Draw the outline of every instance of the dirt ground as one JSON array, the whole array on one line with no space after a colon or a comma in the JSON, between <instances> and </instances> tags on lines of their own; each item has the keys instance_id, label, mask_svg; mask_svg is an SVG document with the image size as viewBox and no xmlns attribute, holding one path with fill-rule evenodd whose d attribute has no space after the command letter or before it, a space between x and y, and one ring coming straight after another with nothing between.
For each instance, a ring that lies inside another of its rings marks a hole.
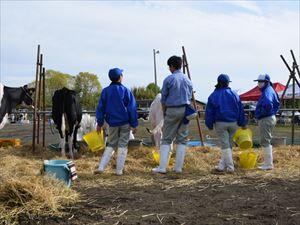
<instances>
[{"instance_id":1,"label":"dirt ground","mask_svg":"<svg viewBox=\"0 0 300 225\"><path fill-rule=\"evenodd\" d=\"M128 158L126 174L121 177L114 176L115 161L113 161L105 174L95 175L92 172L97 165L98 157L84 157L77 160L79 179L74 184L73 188L81 194L81 201L74 206L65 208L63 216L46 217L22 215L18 218L20 224L45 224L49 225L60 224L125 224L129 225L138 224L251 224L283 224L292 225L300 224L300 148L294 148L285 161L294 160L291 164L285 167L284 162L280 157L286 157L284 152L275 149L275 162L278 168L268 172L263 172L256 169L247 171L237 167L235 174L211 174L211 167L216 161L216 150L209 150L200 152L194 149L189 152L187 158L191 164L186 165L185 173L179 175L171 172L166 175L157 175L150 172L152 165L144 154L147 149L135 149ZM204 167L193 168L193 162L198 164L202 162ZM196 156L203 159L191 161Z\"/></svg>"},{"instance_id":2,"label":"dirt ground","mask_svg":"<svg viewBox=\"0 0 300 225\"><path fill-rule=\"evenodd\" d=\"M293 147L287 146L274 149L275 170L263 172L256 169L252 170L244 170L239 168L237 155L238 153L235 149L234 156L237 171L233 174L212 174L211 169L217 164L219 157L219 149L193 148L188 150L186 160L184 173L179 175L171 172L165 175L152 174L153 163L151 154L152 148L142 147L131 149L127 158L125 175L121 177L114 176L115 158L109 165L105 174L97 175L92 174L97 166L101 152L97 155L86 154L75 161L76 166L79 177L71 187L80 194L80 201L63 209L63 215L51 216L44 216L25 213L18 215L18 223L23 225L28 224L45 224L49 225L60 224L125 224L129 225L140 224L227 224L267 224L292 225L300 224L300 146ZM21 159L25 157L28 161L33 156L23 154L21 150L9 153ZM9 132L2 133L2 136L16 135L17 126L9 126ZM39 171L43 161L49 157L44 155L34 158L40 163L35 170ZM48 129L47 142L54 142L55 138ZM21 138L30 140L30 132L21 129L19 130L28 136ZM59 158L59 153L56 154L53 158Z\"/></svg>"},{"instance_id":3,"label":"dirt ground","mask_svg":"<svg viewBox=\"0 0 300 225\"><path fill-rule=\"evenodd\" d=\"M35 217L31 218L25 217L19 217L20 224L129 224L230 224L282 224L295 225L300 223L300 180L288 181L289 182L280 179L267 182L252 180L248 180L242 184L225 184L221 182L196 182L192 185L179 187L172 186L172 180L181 178L177 176L166 176L157 178L158 185L143 187L129 187L125 185L117 185L108 189L101 187L84 188L77 187L77 190L83 194L82 202L73 207L65 209L66 214L63 218L57 217L45 218Z\"/></svg>"}]
</instances>

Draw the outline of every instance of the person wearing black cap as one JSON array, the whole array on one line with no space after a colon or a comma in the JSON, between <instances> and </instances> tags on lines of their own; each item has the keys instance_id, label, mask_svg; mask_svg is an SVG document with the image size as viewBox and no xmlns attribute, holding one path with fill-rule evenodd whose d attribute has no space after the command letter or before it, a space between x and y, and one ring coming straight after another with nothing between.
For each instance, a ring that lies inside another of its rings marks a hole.
<instances>
[{"instance_id":1,"label":"person wearing black cap","mask_svg":"<svg viewBox=\"0 0 300 225\"><path fill-rule=\"evenodd\" d=\"M109 71L109 77L112 82L109 86L103 89L102 91L96 111L97 127L97 131L100 132L103 126L105 120L109 126L109 130L108 134L107 145L101 159L98 170L94 173L102 173L114 153L114 149L118 148L118 151L116 167L116 175L122 175L125 162L127 154L127 147L129 139L131 128L134 134L138 125L138 120L136 102L134 97L130 90L121 84L123 76L123 70L118 68L114 68Z\"/></svg>"},{"instance_id":2,"label":"person wearing black cap","mask_svg":"<svg viewBox=\"0 0 300 225\"><path fill-rule=\"evenodd\" d=\"M170 149L171 149L171 144L175 138L176 145L176 157L175 161L174 172L181 173L183 169L188 132L188 122L184 122L184 119L194 113L186 112L187 107L191 102L193 88L192 83L188 78L188 77L181 72L182 62L182 58L177 56L173 56L168 59L167 63L172 74L166 77L164 80L161 93L161 101L162 107L164 114L164 123L162 132L162 136L160 148L160 161L159 166L151 170L155 173L166 173Z\"/></svg>"},{"instance_id":3,"label":"person wearing black cap","mask_svg":"<svg viewBox=\"0 0 300 225\"><path fill-rule=\"evenodd\" d=\"M270 80L269 74L259 75L259 77L255 80L253 80L258 82L258 86L261 92L261 95L257 103L255 112L255 116L258 120L258 124L260 132L260 136L261 144L263 148L264 161L263 165L257 167L262 170L269 170L273 169L273 158L271 141L272 137L272 132L276 124L276 118L275 116L279 109L280 103L279 98L272 86L273 86Z\"/></svg>"},{"instance_id":4,"label":"person wearing black cap","mask_svg":"<svg viewBox=\"0 0 300 225\"><path fill-rule=\"evenodd\" d=\"M206 108L205 115L205 123L207 127L211 130L215 127L216 132L219 138L221 145L221 158L218 165L214 168L217 172L221 172L225 171L230 172L234 172L234 165L232 155L232 150L231 141L234 134L238 126L246 129L247 122L245 118L243 106L237 93L229 88L229 82L231 82L228 75L224 74L218 75L218 77L214 92L209 96L208 101Z\"/></svg>"}]
</instances>

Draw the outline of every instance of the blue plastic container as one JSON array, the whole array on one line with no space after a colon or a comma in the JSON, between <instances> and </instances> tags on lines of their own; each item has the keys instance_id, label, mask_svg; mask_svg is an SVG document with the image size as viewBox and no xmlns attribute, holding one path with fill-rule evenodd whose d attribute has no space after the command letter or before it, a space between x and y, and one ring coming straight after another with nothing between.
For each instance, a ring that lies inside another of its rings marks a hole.
<instances>
[{"instance_id":1,"label":"blue plastic container","mask_svg":"<svg viewBox=\"0 0 300 225\"><path fill-rule=\"evenodd\" d=\"M195 140L190 140L191 141L188 141L187 145L189 146L187 147L192 147L201 146L201 141Z\"/></svg>"},{"instance_id":2,"label":"blue plastic container","mask_svg":"<svg viewBox=\"0 0 300 225\"><path fill-rule=\"evenodd\" d=\"M69 188L71 184L71 176L69 168L67 165L67 163L71 162L69 160L44 160L44 171L49 174L60 180L64 181Z\"/></svg>"},{"instance_id":3,"label":"blue plastic container","mask_svg":"<svg viewBox=\"0 0 300 225\"><path fill-rule=\"evenodd\" d=\"M195 147L203 145L201 144L203 143L199 140L191 140L187 142L187 146L190 147ZM204 146L208 146L211 147L216 146L214 143L206 142L204 142Z\"/></svg>"}]
</instances>

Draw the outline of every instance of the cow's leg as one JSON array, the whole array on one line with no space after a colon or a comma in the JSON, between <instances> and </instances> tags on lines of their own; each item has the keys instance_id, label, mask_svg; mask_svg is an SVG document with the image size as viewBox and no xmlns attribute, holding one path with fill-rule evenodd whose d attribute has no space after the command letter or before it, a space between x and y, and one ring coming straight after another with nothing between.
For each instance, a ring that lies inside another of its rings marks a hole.
<instances>
[{"instance_id":1,"label":"cow's leg","mask_svg":"<svg viewBox=\"0 0 300 225\"><path fill-rule=\"evenodd\" d=\"M2 120L2 122L0 124L0 129L2 129L4 127L8 120L8 113L6 113Z\"/></svg>"},{"instance_id":2,"label":"cow's leg","mask_svg":"<svg viewBox=\"0 0 300 225\"><path fill-rule=\"evenodd\" d=\"M74 154L73 150L74 152L73 143L73 132L70 136L69 134L68 144L70 157L72 159L74 159Z\"/></svg>"},{"instance_id":3,"label":"cow's leg","mask_svg":"<svg viewBox=\"0 0 300 225\"><path fill-rule=\"evenodd\" d=\"M9 106L5 98L3 98L4 92L3 87L4 86L0 84L0 129L2 129L4 127L8 120L8 116Z\"/></svg>"},{"instance_id":4,"label":"cow's leg","mask_svg":"<svg viewBox=\"0 0 300 225\"><path fill-rule=\"evenodd\" d=\"M159 147L160 146L160 142L161 140L162 134L161 130L153 134L154 142L156 147Z\"/></svg>"},{"instance_id":5,"label":"cow's leg","mask_svg":"<svg viewBox=\"0 0 300 225\"><path fill-rule=\"evenodd\" d=\"M61 150L62 157L65 157L65 138L64 134L63 134L61 129L57 130L59 131L59 138L60 140L59 147Z\"/></svg>"},{"instance_id":6,"label":"cow's leg","mask_svg":"<svg viewBox=\"0 0 300 225\"><path fill-rule=\"evenodd\" d=\"M65 157L65 144L66 142L65 137L67 137L65 124L65 117L63 112L62 117L62 122L61 127L59 131L60 135L60 145L62 156Z\"/></svg>"},{"instance_id":7,"label":"cow's leg","mask_svg":"<svg viewBox=\"0 0 300 225\"><path fill-rule=\"evenodd\" d=\"M70 132L68 138L68 143L70 158L73 159L74 159L74 155L75 151L73 143L74 135L74 125Z\"/></svg>"},{"instance_id":8,"label":"cow's leg","mask_svg":"<svg viewBox=\"0 0 300 225\"><path fill-rule=\"evenodd\" d=\"M64 137L60 139L60 145L62 157L65 157L65 142L66 144L65 139Z\"/></svg>"},{"instance_id":9,"label":"cow's leg","mask_svg":"<svg viewBox=\"0 0 300 225\"><path fill-rule=\"evenodd\" d=\"M75 126L73 136L73 146L75 154L76 154L78 149L77 142L77 136L78 130L80 127L79 126Z\"/></svg>"}]
</instances>

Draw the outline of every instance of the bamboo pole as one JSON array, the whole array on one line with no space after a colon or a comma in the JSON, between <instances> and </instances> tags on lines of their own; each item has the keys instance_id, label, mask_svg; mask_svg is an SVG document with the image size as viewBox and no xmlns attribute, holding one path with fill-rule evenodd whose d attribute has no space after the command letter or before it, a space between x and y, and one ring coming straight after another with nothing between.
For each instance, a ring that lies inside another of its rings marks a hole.
<instances>
[{"instance_id":1,"label":"bamboo pole","mask_svg":"<svg viewBox=\"0 0 300 225\"><path fill-rule=\"evenodd\" d=\"M292 77L293 72L289 66L285 59L281 54L280 56L286 66L290 73L289 79L288 80L286 84L286 86L281 97L281 101L282 103L285 94L289 85L290 81L291 80L293 76Z\"/></svg>"},{"instance_id":2,"label":"bamboo pole","mask_svg":"<svg viewBox=\"0 0 300 225\"><path fill-rule=\"evenodd\" d=\"M36 71L35 88L34 101L33 106L34 104L33 115L33 126L32 143L32 150L34 154L35 152L35 146L36 130L36 102L37 98L38 82L39 66L40 49L40 45L38 45L37 54Z\"/></svg>"},{"instance_id":3,"label":"bamboo pole","mask_svg":"<svg viewBox=\"0 0 300 225\"><path fill-rule=\"evenodd\" d=\"M288 69L290 73L290 75L284 91L281 97L281 101L283 101L284 97L289 85L289 84L292 79L292 100L293 108L295 108L295 88L296 82L299 87L300 87L300 85L297 79L296 74L296 70L298 73L300 77L300 75L299 68L297 64L296 59L292 50L290 50L293 60L292 70L282 55L280 55L280 56L283 61L285 65ZM295 123L295 112L293 109L292 114L292 135L291 140L292 138L291 144L294 145Z\"/></svg>"},{"instance_id":4,"label":"bamboo pole","mask_svg":"<svg viewBox=\"0 0 300 225\"><path fill-rule=\"evenodd\" d=\"M294 65L298 74L299 78L300 78L300 74L299 65L297 63L296 59L292 50L290 50L294 63ZM299 82L296 80L299 86L300 88ZM296 79L296 76L295 77Z\"/></svg>"},{"instance_id":5,"label":"bamboo pole","mask_svg":"<svg viewBox=\"0 0 300 225\"><path fill-rule=\"evenodd\" d=\"M44 111L46 110L45 103L45 87L46 89L45 84L45 68L43 68L42 79L43 77L42 81L43 79L43 93L42 91L43 99L43 103L42 110ZM46 120L46 116L47 115L43 114L43 133L42 146L45 147L45 130Z\"/></svg>"},{"instance_id":6,"label":"bamboo pole","mask_svg":"<svg viewBox=\"0 0 300 225\"><path fill-rule=\"evenodd\" d=\"M182 46L183 56L183 60L187 73L188 76L191 81L191 77L188 65L186 54L184 46ZM204 146L204 140L201 128L200 121L200 117L198 112L197 115L197 123L199 135L201 141L201 145ZM192 92L192 99L195 110L197 110L196 100L194 94L194 92Z\"/></svg>"},{"instance_id":7,"label":"bamboo pole","mask_svg":"<svg viewBox=\"0 0 300 225\"><path fill-rule=\"evenodd\" d=\"M182 68L183 74L186 74L185 68L185 64L184 55L182 55Z\"/></svg>"},{"instance_id":8,"label":"bamboo pole","mask_svg":"<svg viewBox=\"0 0 300 225\"><path fill-rule=\"evenodd\" d=\"M43 54L40 55L39 73L38 92L37 105L37 110L40 111L41 107L41 89L42 81L43 59ZM41 143L40 142L40 119L41 117L38 111L37 116L37 144Z\"/></svg>"},{"instance_id":9,"label":"bamboo pole","mask_svg":"<svg viewBox=\"0 0 300 225\"><path fill-rule=\"evenodd\" d=\"M292 94L293 93L292 97L293 101L293 108L295 108L295 64L294 62L293 69L293 73L294 75L293 82L292 86L293 84L293 90ZM295 122L295 111L292 111L292 143L290 144L294 145L294 138Z\"/></svg>"}]
</instances>

